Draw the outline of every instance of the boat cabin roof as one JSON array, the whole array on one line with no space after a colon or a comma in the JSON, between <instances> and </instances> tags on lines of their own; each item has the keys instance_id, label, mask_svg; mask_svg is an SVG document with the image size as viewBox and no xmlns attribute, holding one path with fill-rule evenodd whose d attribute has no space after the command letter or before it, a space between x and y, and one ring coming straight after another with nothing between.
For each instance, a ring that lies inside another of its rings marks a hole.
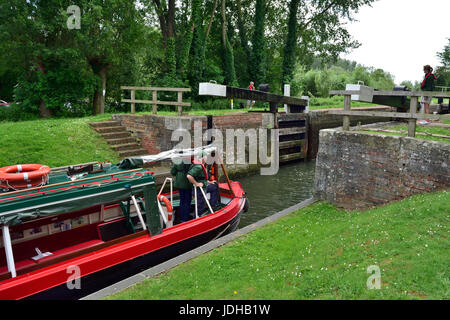
<instances>
[{"instance_id":1,"label":"boat cabin roof","mask_svg":"<svg viewBox=\"0 0 450 320\"><path fill-rule=\"evenodd\" d=\"M142 194L145 187L155 184L155 180L151 172L142 168L130 170L122 169L117 165L108 165L98 164L90 167L83 172L83 168L77 170L72 167L68 167L54 171L49 174L49 181L47 185L23 190L0 192L0 225L16 225L30 220L47 216L61 214L83 209L97 205L113 203L130 198L133 195Z\"/></svg>"}]
</instances>

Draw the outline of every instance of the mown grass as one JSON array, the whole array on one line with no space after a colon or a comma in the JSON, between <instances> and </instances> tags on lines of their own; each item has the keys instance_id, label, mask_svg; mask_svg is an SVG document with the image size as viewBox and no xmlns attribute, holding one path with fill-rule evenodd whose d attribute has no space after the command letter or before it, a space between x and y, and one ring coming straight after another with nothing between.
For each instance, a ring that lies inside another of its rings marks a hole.
<instances>
[{"instance_id":1,"label":"mown grass","mask_svg":"<svg viewBox=\"0 0 450 320\"><path fill-rule=\"evenodd\" d=\"M439 135L443 135L450 136L450 129L446 128L439 127L435 127L417 126L416 129L416 133L423 133ZM394 135L401 136L408 136L408 127L405 125L399 125L395 126L389 126L384 129L396 131L403 131L400 133L387 132L373 131L364 131L366 132L378 134ZM438 137L433 136L421 135L416 134L416 138L426 140L443 142L450 143L450 139Z\"/></svg>"},{"instance_id":2,"label":"mown grass","mask_svg":"<svg viewBox=\"0 0 450 320\"><path fill-rule=\"evenodd\" d=\"M115 162L119 160L118 155L107 144L100 135L95 133L89 125L89 122L98 121L109 120L112 115L103 115L94 117L61 119L38 120L18 122L0 122L0 167L17 164L30 164L34 163L43 164L53 167L104 160L107 160Z\"/></svg>"},{"instance_id":3,"label":"mown grass","mask_svg":"<svg viewBox=\"0 0 450 320\"><path fill-rule=\"evenodd\" d=\"M417 196L382 207L360 212L348 212L338 209L327 203L316 203L238 239L233 242L194 259L171 270L109 297L110 299L258 299L450 299L450 259L448 251L450 192L443 192ZM372 265L379 266L381 274L381 290L368 290L366 284L370 275L366 271Z\"/></svg>"}]
</instances>

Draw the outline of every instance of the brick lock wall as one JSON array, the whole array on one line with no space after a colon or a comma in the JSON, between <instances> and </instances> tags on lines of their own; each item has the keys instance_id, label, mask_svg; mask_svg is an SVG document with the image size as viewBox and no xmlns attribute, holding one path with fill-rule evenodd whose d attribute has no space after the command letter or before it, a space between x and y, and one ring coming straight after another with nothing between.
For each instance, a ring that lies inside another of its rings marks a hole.
<instances>
[{"instance_id":1,"label":"brick lock wall","mask_svg":"<svg viewBox=\"0 0 450 320\"><path fill-rule=\"evenodd\" d=\"M314 196L321 200L325 200L348 209L366 208L405 198L415 194L450 188L450 144L396 136L387 136L375 134L348 132L328 129L320 131L320 142L317 158Z\"/></svg>"},{"instance_id":2,"label":"brick lock wall","mask_svg":"<svg viewBox=\"0 0 450 320\"><path fill-rule=\"evenodd\" d=\"M155 115L113 115L113 119L121 122L124 127L140 140L142 147L148 151L148 154L155 154L172 149L178 144L179 141L171 142L172 133L179 128L183 128L189 131L193 140L196 126L201 126L203 134L207 128L207 116L199 116L174 117ZM245 131L251 128L264 128L274 119L269 115L264 115L260 113L250 113L248 114L240 114L217 116L213 116L213 128L221 131L223 136L224 148L225 152L226 132L227 129L241 129ZM241 165L227 165L230 176L237 175L241 173L259 169L259 166ZM248 141L246 141L246 149L248 152ZM194 147L194 141L192 141L192 147ZM224 155L224 160L226 163L226 156ZM238 145L235 140L235 147Z\"/></svg>"}]
</instances>

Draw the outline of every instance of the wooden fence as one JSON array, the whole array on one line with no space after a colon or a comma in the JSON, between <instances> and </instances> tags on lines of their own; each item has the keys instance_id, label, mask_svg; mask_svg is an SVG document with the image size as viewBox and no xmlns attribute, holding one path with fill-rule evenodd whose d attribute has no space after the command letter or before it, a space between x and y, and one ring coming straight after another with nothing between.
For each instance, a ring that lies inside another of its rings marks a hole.
<instances>
[{"instance_id":1,"label":"wooden fence","mask_svg":"<svg viewBox=\"0 0 450 320\"><path fill-rule=\"evenodd\" d=\"M153 105L152 113L157 115L157 105L168 105L177 106L179 116L183 115L182 114L182 106L191 106L191 103L183 102L182 99L183 92L189 92L192 90L189 88L171 88L149 87L139 87L125 86L121 86L121 90L131 90L131 99L122 99L122 102L131 103L131 113L135 113L135 104L138 103L145 104L149 104ZM158 92L165 92L178 92L177 101L158 101L157 96ZM152 100L136 100L135 95L136 91L152 91Z\"/></svg>"},{"instance_id":2,"label":"wooden fence","mask_svg":"<svg viewBox=\"0 0 450 320\"><path fill-rule=\"evenodd\" d=\"M440 115L424 114L417 113L417 109L419 102L419 97L425 96L427 97L446 98L450 98L450 92L421 92L399 91L374 91L372 96L388 96L407 97L411 97L409 113L389 112L365 111L351 111L351 95L360 95L361 91L353 91L349 90L343 91L333 91L328 92L332 95L344 95L344 110L329 110L328 114L343 115L343 130L348 131L350 128L350 116L365 116L393 118L400 118L408 120L408 137L415 137L416 127L416 120L424 119L431 120L440 120Z\"/></svg>"}]
</instances>

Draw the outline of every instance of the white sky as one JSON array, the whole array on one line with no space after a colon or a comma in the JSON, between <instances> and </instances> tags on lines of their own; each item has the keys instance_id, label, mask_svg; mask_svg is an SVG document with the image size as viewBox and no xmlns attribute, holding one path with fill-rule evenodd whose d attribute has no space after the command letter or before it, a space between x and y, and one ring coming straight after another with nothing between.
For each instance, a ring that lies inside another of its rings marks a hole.
<instances>
[{"instance_id":1,"label":"white sky","mask_svg":"<svg viewBox=\"0 0 450 320\"><path fill-rule=\"evenodd\" d=\"M434 69L439 63L436 52L442 52L450 37L450 0L378 0L372 4L372 7L363 7L354 16L358 21L348 24L347 28L352 36L362 44L359 48L346 55L341 55L342 58L355 61L365 66L370 67L380 68L394 75L394 80L397 85L404 80L419 81L423 80L423 65L430 64Z\"/></svg>"}]
</instances>

